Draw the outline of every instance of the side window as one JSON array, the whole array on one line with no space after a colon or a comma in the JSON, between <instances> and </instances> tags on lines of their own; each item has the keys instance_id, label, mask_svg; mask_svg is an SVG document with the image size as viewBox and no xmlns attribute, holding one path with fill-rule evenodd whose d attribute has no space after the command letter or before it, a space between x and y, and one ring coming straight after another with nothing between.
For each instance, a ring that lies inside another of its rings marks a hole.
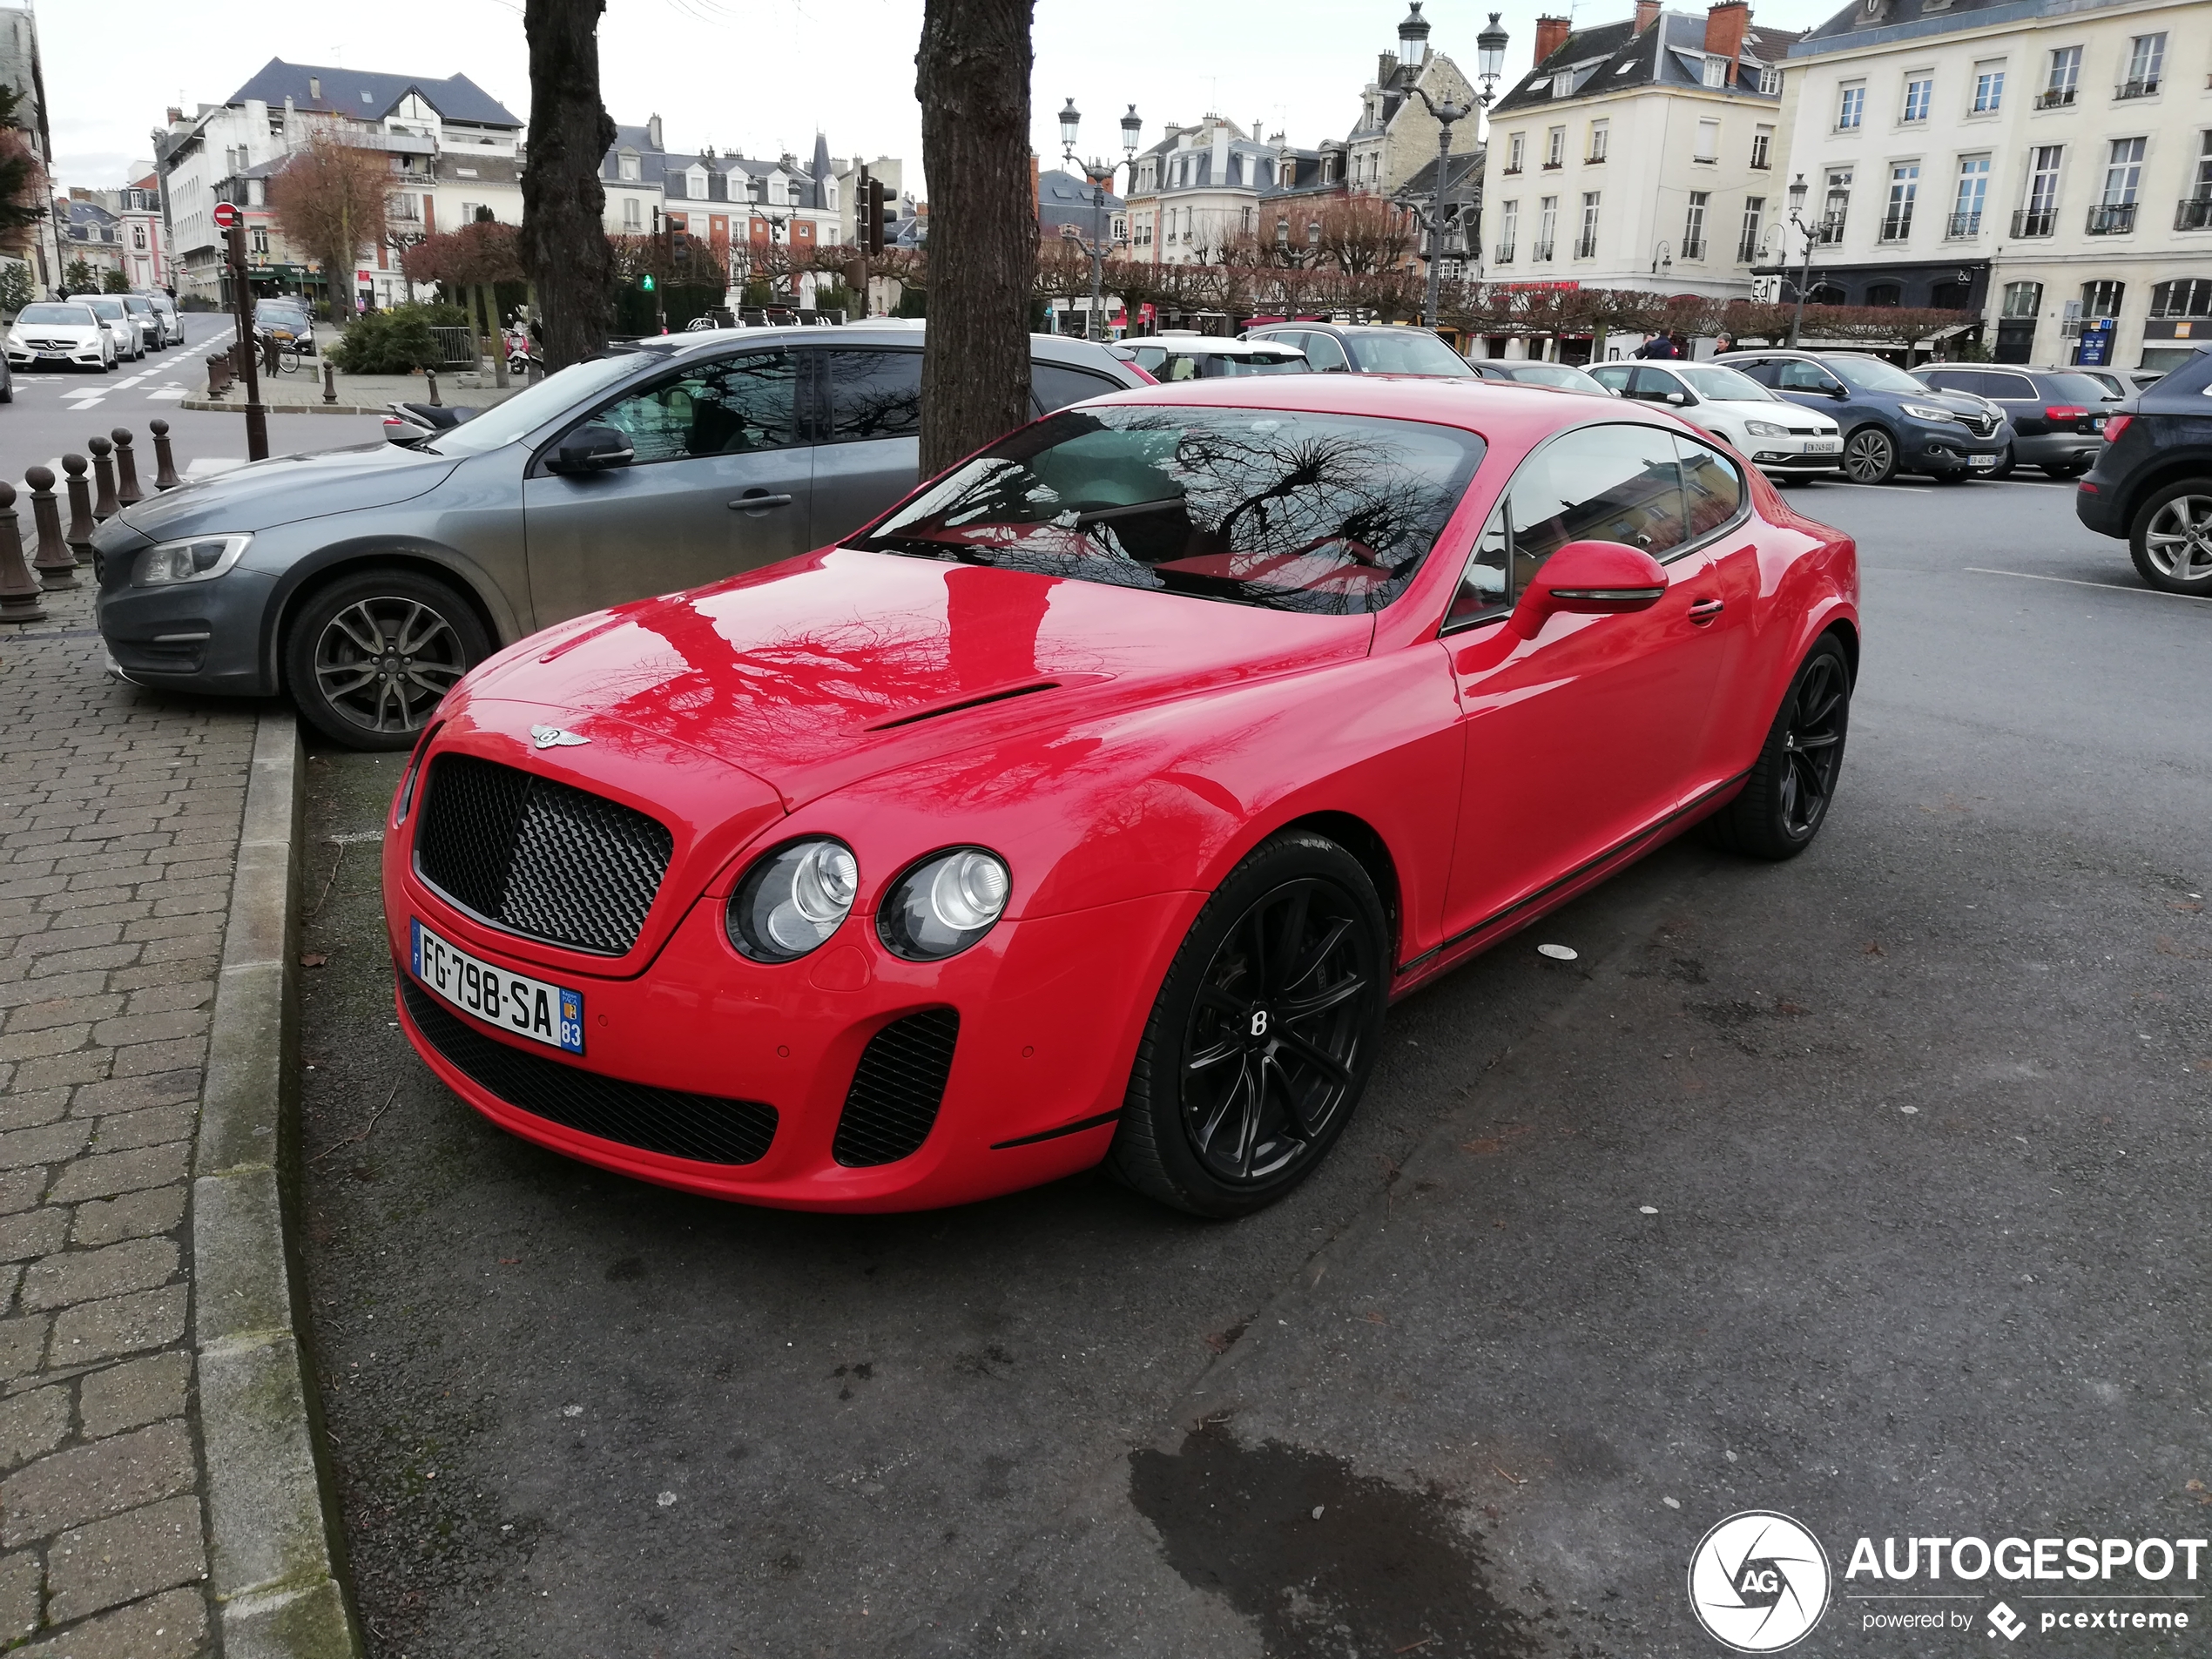
<instances>
[{"instance_id":1,"label":"side window","mask_svg":"<svg viewBox=\"0 0 2212 1659\"><path fill-rule=\"evenodd\" d=\"M1723 455L1696 441L1676 435L1675 442L1681 472L1688 540L1695 541L1730 523L1743 510L1745 483L1737 468Z\"/></svg>"},{"instance_id":2,"label":"side window","mask_svg":"<svg viewBox=\"0 0 2212 1659\"><path fill-rule=\"evenodd\" d=\"M1777 384L1777 365L1769 359L1739 363L1730 358L1729 365L1738 368L1748 376L1761 385L1772 388Z\"/></svg>"},{"instance_id":3,"label":"side window","mask_svg":"<svg viewBox=\"0 0 2212 1659\"><path fill-rule=\"evenodd\" d=\"M1665 402L1672 394L1686 402L1683 385L1676 376L1663 369L1638 366L1632 370L1628 396L1636 400Z\"/></svg>"},{"instance_id":4,"label":"side window","mask_svg":"<svg viewBox=\"0 0 2212 1659\"><path fill-rule=\"evenodd\" d=\"M1165 360L1166 354L1163 349L1155 347L1140 347L1134 351L1133 359L1136 365L1148 372L1157 375Z\"/></svg>"},{"instance_id":5,"label":"side window","mask_svg":"<svg viewBox=\"0 0 2212 1659\"><path fill-rule=\"evenodd\" d=\"M1050 363L1032 361L1032 391L1046 414L1082 401L1124 389L1116 382L1103 375ZM1163 357L1164 368L1146 367L1161 380L1179 378L1171 372L1178 360Z\"/></svg>"},{"instance_id":6,"label":"side window","mask_svg":"<svg viewBox=\"0 0 2212 1659\"><path fill-rule=\"evenodd\" d=\"M1981 377L1976 370L1939 368L1922 371L1919 376L1935 389L1979 393Z\"/></svg>"},{"instance_id":7,"label":"side window","mask_svg":"<svg viewBox=\"0 0 2212 1659\"><path fill-rule=\"evenodd\" d=\"M1447 626L1494 612L1502 615L1507 598L1509 538L1506 521L1507 507L1503 502L1494 510L1475 546L1447 618Z\"/></svg>"},{"instance_id":8,"label":"side window","mask_svg":"<svg viewBox=\"0 0 2212 1659\"><path fill-rule=\"evenodd\" d=\"M776 351L745 354L706 364L618 401L593 417L596 422L615 428L630 438L637 463L788 447L798 442L796 361L792 352Z\"/></svg>"},{"instance_id":9,"label":"side window","mask_svg":"<svg viewBox=\"0 0 2212 1659\"><path fill-rule=\"evenodd\" d=\"M1632 372L1629 364L1600 364L1590 367L1588 372L1608 390L1618 395L1625 392Z\"/></svg>"},{"instance_id":10,"label":"side window","mask_svg":"<svg viewBox=\"0 0 2212 1659\"><path fill-rule=\"evenodd\" d=\"M1799 360L1784 360L1781 363L1779 379L1775 382L1780 389L1814 392L1829 392L1836 382L1818 364Z\"/></svg>"},{"instance_id":11,"label":"side window","mask_svg":"<svg viewBox=\"0 0 2212 1659\"><path fill-rule=\"evenodd\" d=\"M1983 396L2003 399L2034 400L2038 396L2033 383L2024 376L1985 372L1980 376L1984 385L1977 388Z\"/></svg>"},{"instance_id":12,"label":"side window","mask_svg":"<svg viewBox=\"0 0 2212 1659\"><path fill-rule=\"evenodd\" d=\"M1317 333L1304 336L1304 343L1309 363L1314 372L1349 372L1349 363L1340 344L1332 336Z\"/></svg>"},{"instance_id":13,"label":"side window","mask_svg":"<svg viewBox=\"0 0 2212 1659\"><path fill-rule=\"evenodd\" d=\"M826 441L833 442L878 440L909 436L919 433L922 359L921 352L888 350L833 350L826 353L829 406Z\"/></svg>"},{"instance_id":14,"label":"side window","mask_svg":"<svg viewBox=\"0 0 2212 1659\"><path fill-rule=\"evenodd\" d=\"M1187 354L1170 354L1157 376L1164 383L1175 383L1192 381L1200 377L1200 359Z\"/></svg>"}]
</instances>

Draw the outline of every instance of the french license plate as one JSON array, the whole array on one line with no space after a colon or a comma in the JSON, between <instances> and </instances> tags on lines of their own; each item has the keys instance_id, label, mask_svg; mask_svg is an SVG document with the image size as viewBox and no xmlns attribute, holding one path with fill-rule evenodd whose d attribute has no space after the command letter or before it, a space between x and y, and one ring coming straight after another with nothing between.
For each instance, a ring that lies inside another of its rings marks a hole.
<instances>
[{"instance_id":1,"label":"french license plate","mask_svg":"<svg viewBox=\"0 0 2212 1659\"><path fill-rule=\"evenodd\" d=\"M1842 446L1840 439L1816 439L1807 441L1803 447L1805 454L1819 454L1839 453Z\"/></svg>"},{"instance_id":2,"label":"french license plate","mask_svg":"<svg viewBox=\"0 0 2212 1659\"><path fill-rule=\"evenodd\" d=\"M2107 417L2099 416L2092 419L2091 428L2094 432L2101 433L2106 429Z\"/></svg>"},{"instance_id":3,"label":"french license plate","mask_svg":"<svg viewBox=\"0 0 2212 1659\"><path fill-rule=\"evenodd\" d=\"M52 351L43 351L36 354L37 361L58 361L64 362L68 361L68 354L64 352Z\"/></svg>"},{"instance_id":4,"label":"french license plate","mask_svg":"<svg viewBox=\"0 0 2212 1659\"><path fill-rule=\"evenodd\" d=\"M1999 457L1992 455L1973 455L1969 459L1971 468L1976 469L1993 469L1998 464Z\"/></svg>"},{"instance_id":5,"label":"french license plate","mask_svg":"<svg viewBox=\"0 0 2212 1659\"><path fill-rule=\"evenodd\" d=\"M412 920L411 968L414 975L425 987L464 1012L514 1034L572 1054L583 1055L583 1012L582 993L495 967L442 938L417 920Z\"/></svg>"}]
</instances>

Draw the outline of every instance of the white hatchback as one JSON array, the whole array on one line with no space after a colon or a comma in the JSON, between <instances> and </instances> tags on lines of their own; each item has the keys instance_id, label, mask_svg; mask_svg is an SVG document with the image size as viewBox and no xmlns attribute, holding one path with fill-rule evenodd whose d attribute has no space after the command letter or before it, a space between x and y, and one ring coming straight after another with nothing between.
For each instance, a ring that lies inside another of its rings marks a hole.
<instances>
[{"instance_id":1,"label":"white hatchback","mask_svg":"<svg viewBox=\"0 0 2212 1659\"><path fill-rule=\"evenodd\" d=\"M1124 340L1118 350L1160 382L1170 383L1211 378L1312 372L1304 351L1287 342L1271 339L1252 340L1195 334L1171 334Z\"/></svg>"},{"instance_id":2,"label":"white hatchback","mask_svg":"<svg viewBox=\"0 0 2212 1659\"><path fill-rule=\"evenodd\" d=\"M1730 443L1768 475L1784 479L1837 475L1841 469L1843 443L1838 421L1782 399L1741 372L1719 363L1667 362L1612 362L1592 366L1588 372L1608 389L1629 400L1652 401L1675 409L1694 424Z\"/></svg>"},{"instance_id":3,"label":"white hatchback","mask_svg":"<svg viewBox=\"0 0 2212 1659\"><path fill-rule=\"evenodd\" d=\"M86 367L106 372L117 359L114 335L84 303L45 301L23 307L7 334L5 349L10 368Z\"/></svg>"}]
</instances>

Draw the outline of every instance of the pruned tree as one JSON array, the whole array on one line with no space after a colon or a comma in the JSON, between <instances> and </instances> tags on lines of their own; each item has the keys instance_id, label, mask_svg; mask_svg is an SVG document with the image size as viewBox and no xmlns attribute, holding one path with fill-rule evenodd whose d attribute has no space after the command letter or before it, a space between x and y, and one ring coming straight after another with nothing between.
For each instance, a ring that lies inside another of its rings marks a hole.
<instances>
[{"instance_id":1,"label":"pruned tree","mask_svg":"<svg viewBox=\"0 0 2212 1659\"><path fill-rule=\"evenodd\" d=\"M268 203L280 233L318 262L325 276L328 315L334 323L352 315L354 272L361 248L383 242L388 231L388 194L392 184L391 163L383 152L347 145L334 132L314 133L305 150L296 152L268 182Z\"/></svg>"},{"instance_id":2,"label":"pruned tree","mask_svg":"<svg viewBox=\"0 0 2212 1659\"><path fill-rule=\"evenodd\" d=\"M531 104L528 157L522 179L523 210L520 256L536 287L543 315L543 347L549 371L597 354L606 346L614 264L603 225L605 195L598 168L617 132L602 99L596 30L605 0L525 0L524 27L529 47Z\"/></svg>"},{"instance_id":3,"label":"pruned tree","mask_svg":"<svg viewBox=\"0 0 2212 1659\"><path fill-rule=\"evenodd\" d=\"M1030 414L1028 321L1036 235L1029 180L1032 0L927 0L916 64L925 170L932 188L930 326L925 337L920 471L931 475L1026 421Z\"/></svg>"},{"instance_id":4,"label":"pruned tree","mask_svg":"<svg viewBox=\"0 0 2212 1659\"><path fill-rule=\"evenodd\" d=\"M486 332L494 337L492 354L496 385L506 385L505 353L496 315L496 285L525 280L519 251L521 234L519 227L482 218L452 231L422 238L403 253L403 269L410 284L438 282L467 308L475 352L481 360Z\"/></svg>"},{"instance_id":5,"label":"pruned tree","mask_svg":"<svg viewBox=\"0 0 2212 1659\"><path fill-rule=\"evenodd\" d=\"M1402 264L1413 247L1413 224L1403 210L1378 196L1362 195L1332 199L1314 217L1321 227L1318 247L1340 270L1357 275L1372 274Z\"/></svg>"}]
</instances>

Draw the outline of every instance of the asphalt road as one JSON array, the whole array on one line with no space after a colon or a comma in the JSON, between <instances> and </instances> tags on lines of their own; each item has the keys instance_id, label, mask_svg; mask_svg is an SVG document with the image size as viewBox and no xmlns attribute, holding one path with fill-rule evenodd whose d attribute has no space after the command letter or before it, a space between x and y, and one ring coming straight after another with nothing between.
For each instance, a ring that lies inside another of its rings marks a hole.
<instances>
[{"instance_id":1,"label":"asphalt road","mask_svg":"<svg viewBox=\"0 0 2212 1659\"><path fill-rule=\"evenodd\" d=\"M185 314L186 341L100 375L80 370L19 372L14 376L15 401L0 408L0 475L22 489L25 469L34 465L49 465L61 481L60 455L69 452L88 455L87 440L124 426L132 431L143 487L151 492L155 474L150 421L167 420L179 473L187 479L206 476L246 462L247 449L243 414L184 410L181 398L205 391L206 355L235 337L235 322L227 314ZM377 417L313 415L268 417L271 454L280 455L381 440L382 428ZM304 385L320 370L304 367L297 379Z\"/></svg>"},{"instance_id":2,"label":"asphalt road","mask_svg":"<svg viewBox=\"0 0 2212 1659\"><path fill-rule=\"evenodd\" d=\"M1647 1656L1719 1652L1692 1622L1683 1587L1692 1548L1724 1515L1771 1507L1809 1525L1841 1574L1856 1537L2204 1534L2208 1111L2212 1103L2206 881L2212 877L2212 605L2144 592L2120 547L2077 527L2067 488L2030 483L1798 489L1798 503L1861 538L1867 638L1842 793L1821 842L1794 864L1756 867L1679 843L1394 1010L1382 1071L1329 1165L1288 1202L1234 1225L1169 1215L1095 1177L954 1212L853 1219L745 1211L634 1184L542 1153L489 1127L429 1079L393 1025L374 842L399 761L320 752L312 762L305 1051L306 1255L344 1515L374 1652L384 1656L1206 1655ZM1871 1602L1839 1598L1803 1653L1992 1653L1986 1584L1949 1584L1973 1627L1939 1636L1864 1633ZM2068 1656L2197 1650L2131 1635L2027 1645Z\"/></svg>"}]
</instances>

